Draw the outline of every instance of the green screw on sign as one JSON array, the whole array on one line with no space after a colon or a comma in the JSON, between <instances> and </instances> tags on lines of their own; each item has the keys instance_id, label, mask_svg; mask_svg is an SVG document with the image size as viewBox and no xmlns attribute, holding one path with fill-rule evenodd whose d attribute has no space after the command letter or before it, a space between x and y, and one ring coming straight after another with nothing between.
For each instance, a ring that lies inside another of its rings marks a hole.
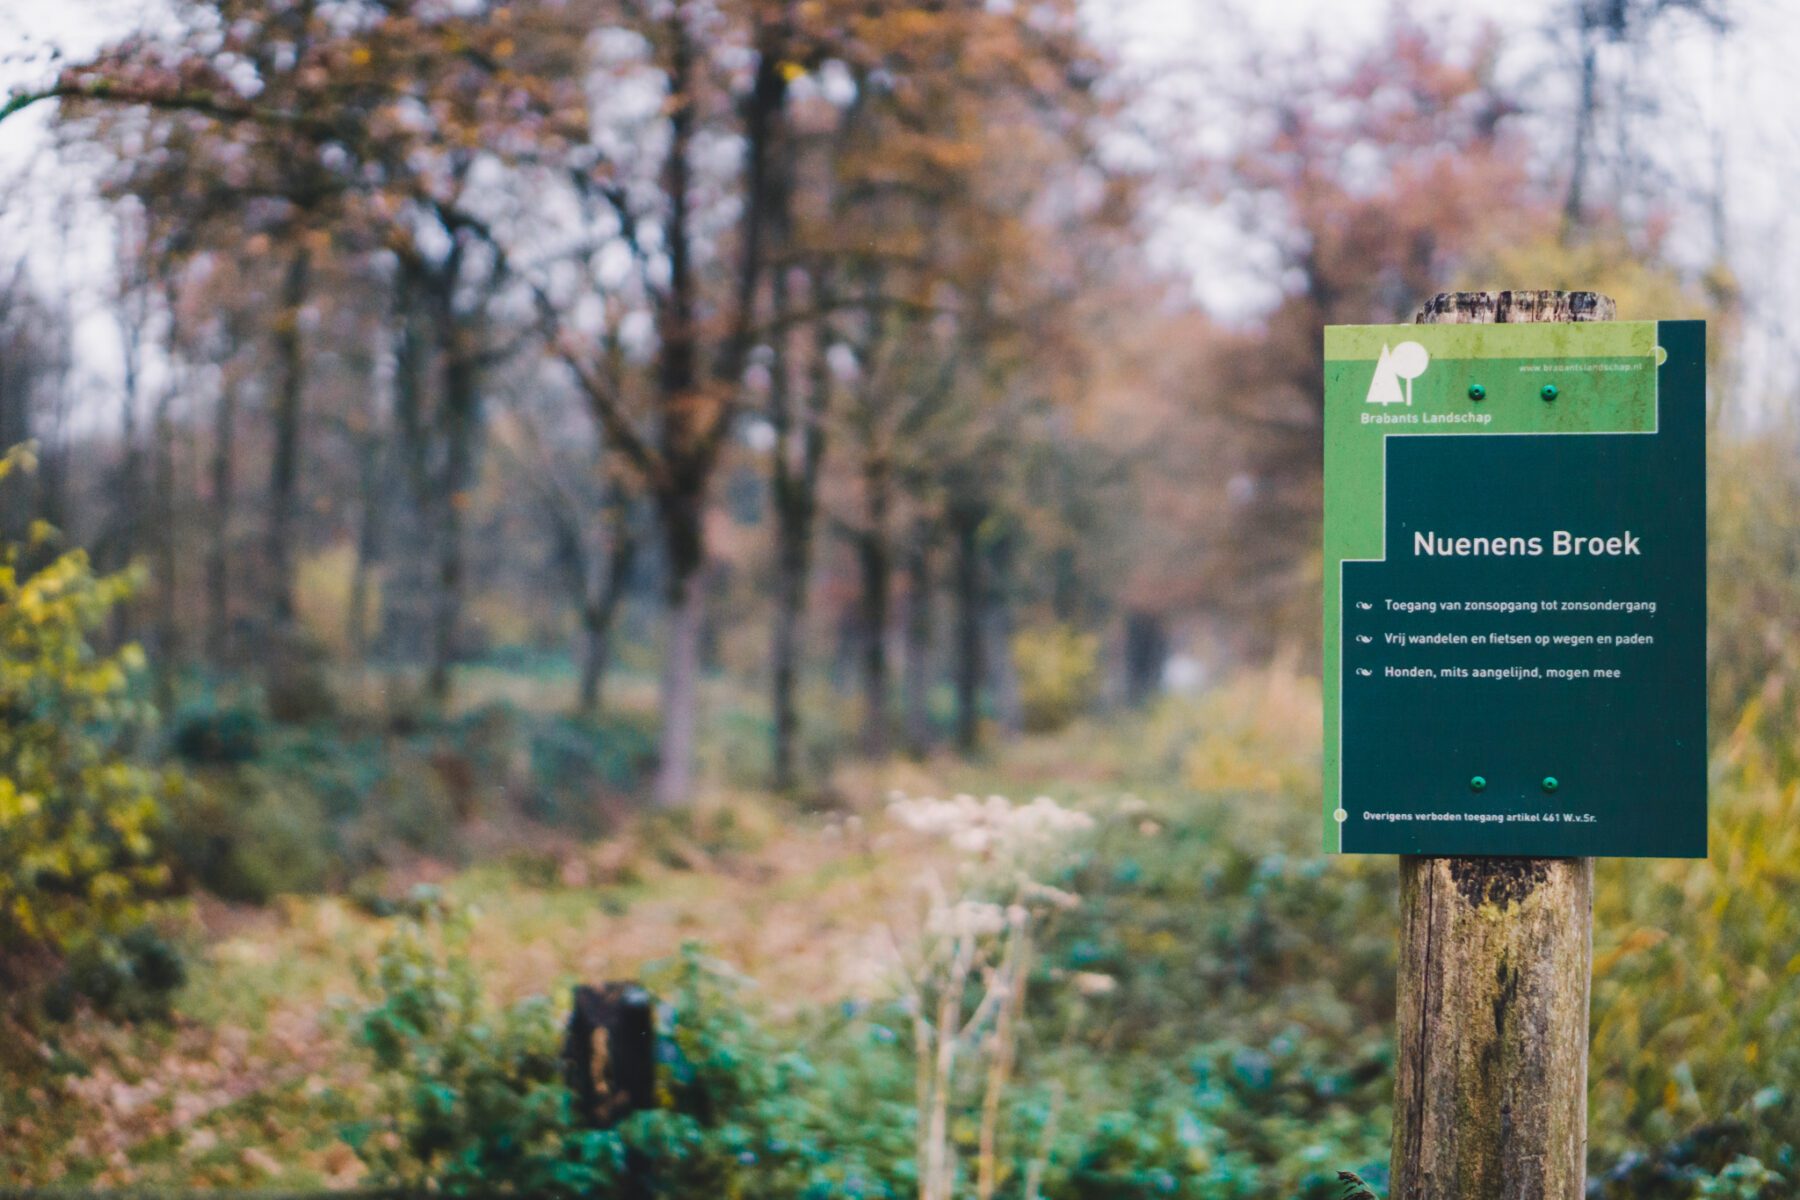
<instances>
[{"instance_id":1,"label":"green screw on sign","mask_svg":"<svg viewBox=\"0 0 1800 1200\"><path fill-rule=\"evenodd\" d=\"M1556 777L1552 776L1546 776L1542 782L1542 788L1547 793L1552 793L1556 791L1560 785Z\"/></svg>"},{"instance_id":2,"label":"green screw on sign","mask_svg":"<svg viewBox=\"0 0 1800 1200\"><path fill-rule=\"evenodd\" d=\"M1486 788L1487 782L1483 776L1477 775L1470 780L1470 789L1475 792L1481 792Z\"/></svg>"},{"instance_id":3,"label":"green screw on sign","mask_svg":"<svg viewBox=\"0 0 1800 1200\"><path fill-rule=\"evenodd\" d=\"M1552 402L1558 397L1558 390L1556 386L1552 384L1546 384L1541 388L1540 393L1541 398L1546 402Z\"/></svg>"},{"instance_id":4,"label":"green screw on sign","mask_svg":"<svg viewBox=\"0 0 1800 1200\"><path fill-rule=\"evenodd\" d=\"M1471 401L1480 402L1486 397L1486 390L1484 386L1480 384L1472 384L1468 389L1468 396Z\"/></svg>"}]
</instances>

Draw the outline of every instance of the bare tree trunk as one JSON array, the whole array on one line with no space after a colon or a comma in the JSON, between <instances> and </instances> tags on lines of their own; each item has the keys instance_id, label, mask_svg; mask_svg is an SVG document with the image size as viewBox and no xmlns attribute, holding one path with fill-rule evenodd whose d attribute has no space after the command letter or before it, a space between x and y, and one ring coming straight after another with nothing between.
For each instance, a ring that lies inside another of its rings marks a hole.
<instances>
[{"instance_id":1,"label":"bare tree trunk","mask_svg":"<svg viewBox=\"0 0 1800 1200\"><path fill-rule=\"evenodd\" d=\"M791 504L777 504L777 570L774 624L772 637L773 785L778 791L789 791L797 784L796 755L799 727L796 695L810 551L807 525L811 519Z\"/></svg>"},{"instance_id":2,"label":"bare tree trunk","mask_svg":"<svg viewBox=\"0 0 1800 1200\"><path fill-rule=\"evenodd\" d=\"M605 556L604 579L590 581L588 596L583 608L584 651L578 698L580 713L592 717L600 711L604 676L610 660L611 636L619 606L628 586L638 547L637 535L630 526L627 506L622 502L615 502L614 532L609 553Z\"/></svg>"},{"instance_id":3,"label":"bare tree trunk","mask_svg":"<svg viewBox=\"0 0 1800 1200\"><path fill-rule=\"evenodd\" d=\"M963 754L975 752L979 742L979 697L984 664L982 571L979 530L983 514L976 508L964 508L953 512L951 518L956 544L954 588L957 612L957 657L954 677L956 706L956 743Z\"/></svg>"},{"instance_id":4,"label":"bare tree trunk","mask_svg":"<svg viewBox=\"0 0 1800 1200\"><path fill-rule=\"evenodd\" d=\"M683 11L677 6L669 18L670 145L662 170L662 191L669 205L664 227L670 278L658 315L662 338L658 366L663 452L670 466L656 496L665 549L668 615L660 700L659 768L654 787L654 803L669 808L685 805L691 797L699 683L699 651L703 617L704 515L708 467L694 408L700 382L692 228L692 158L697 116L693 84L697 51ZM749 303L753 289L745 289L739 303Z\"/></svg>"},{"instance_id":5,"label":"bare tree trunk","mask_svg":"<svg viewBox=\"0 0 1800 1200\"><path fill-rule=\"evenodd\" d=\"M921 520L915 528L908 551L908 589L903 623L905 639L903 689L903 718L907 753L921 758L929 751L931 738L929 704L933 619L933 590L930 526Z\"/></svg>"},{"instance_id":6,"label":"bare tree trunk","mask_svg":"<svg viewBox=\"0 0 1800 1200\"><path fill-rule=\"evenodd\" d=\"M771 388L771 420L777 434L771 483L776 521L776 596L772 644L773 784L778 791L791 790L799 780L795 762L799 737L799 713L796 699L818 498L818 485L826 449L825 421L831 405L833 383L829 367L830 329L822 319L813 332L807 398L799 429L793 428L784 337L777 340L783 347L776 357L776 376ZM829 298L818 274L812 279L813 301L822 311L829 307ZM781 272L776 272L776 313L786 310L786 286Z\"/></svg>"},{"instance_id":7,"label":"bare tree trunk","mask_svg":"<svg viewBox=\"0 0 1800 1200\"><path fill-rule=\"evenodd\" d=\"M1134 707L1143 705L1159 691L1168 655L1168 637L1160 615L1143 611L1131 611L1125 617L1124 648L1125 696L1127 704Z\"/></svg>"},{"instance_id":8,"label":"bare tree trunk","mask_svg":"<svg viewBox=\"0 0 1800 1200\"><path fill-rule=\"evenodd\" d=\"M275 333L280 379L275 405L267 541L271 614L275 624L284 629L292 625L296 615L295 598L294 526L298 499L298 473L305 367L300 324L309 284L310 254L301 232L284 278Z\"/></svg>"},{"instance_id":9,"label":"bare tree trunk","mask_svg":"<svg viewBox=\"0 0 1800 1200\"><path fill-rule=\"evenodd\" d=\"M1570 152L1570 174L1562 212L1562 235L1566 242L1582 228L1585 212L1585 184L1592 154L1593 131L1597 114L1598 34L1593 17L1584 14L1587 6L1583 5L1583 15L1579 18L1580 60L1577 108L1573 125L1573 140Z\"/></svg>"},{"instance_id":10,"label":"bare tree trunk","mask_svg":"<svg viewBox=\"0 0 1800 1200\"><path fill-rule=\"evenodd\" d=\"M672 808L684 806L691 799L696 736L699 680L699 648L703 611L703 574L697 562L683 560L681 553L670 554L667 645L665 649L661 685L661 730L659 767L654 789L654 800L659 807Z\"/></svg>"},{"instance_id":11,"label":"bare tree trunk","mask_svg":"<svg viewBox=\"0 0 1800 1200\"><path fill-rule=\"evenodd\" d=\"M32 311L19 316L5 310L11 306L0 304L0 452L31 442L33 435L32 400L45 364L39 356L39 329L31 325ZM15 472L0 487L0 529L8 542L17 545L25 542L36 505L30 472ZM11 299L0 295L0 301Z\"/></svg>"},{"instance_id":12,"label":"bare tree trunk","mask_svg":"<svg viewBox=\"0 0 1800 1200\"><path fill-rule=\"evenodd\" d=\"M366 432L358 435L360 510L354 563L347 617L346 639L352 658L360 665L369 649L369 592L373 573L382 558L384 523L384 481L382 475L382 437Z\"/></svg>"},{"instance_id":13,"label":"bare tree trunk","mask_svg":"<svg viewBox=\"0 0 1800 1200\"><path fill-rule=\"evenodd\" d=\"M798 737L796 694L801 615L805 602L808 519L804 511L807 498L791 457L792 419L788 270L778 267L771 278L771 353L769 395L769 416L774 436L771 476L772 505L776 521L775 597L771 640L772 786L781 793L791 790L796 784L795 754ZM788 232L787 170L779 172L781 182L771 205L776 235L785 246Z\"/></svg>"},{"instance_id":14,"label":"bare tree trunk","mask_svg":"<svg viewBox=\"0 0 1800 1200\"><path fill-rule=\"evenodd\" d=\"M474 445L478 420L477 367L464 342L464 330L449 330L443 355L445 450L444 472L437 500L436 569L430 668L427 689L430 700L441 707L450 701L452 688L452 673L459 651L460 619L464 596L463 516L474 485Z\"/></svg>"},{"instance_id":15,"label":"bare tree trunk","mask_svg":"<svg viewBox=\"0 0 1800 1200\"><path fill-rule=\"evenodd\" d=\"M174 374L157 399L153 422L155 457L153 467L154 508L156 524L156 685L158 702L167 710L174 698L174 675L180 659L180 639L177 567L179 558L176 494L175 435L172 410L180 384L175 299L172 289L168 297L170 366Z\"/></svg>"},{"instance_id":16,"label":"bare tree trunk","mask_svg":"<svg viewBox=\"0 0 1800 1200\"><path fill-rule=\"evenodd\" d=\"M65 305L56 329L57 351L54 366L57 381L51 391L51 403L46 413L40 443L42 447L39 476L37 515L57 530L65 527L67 517L70 456L68 416L71 405L72 352L70 342L71 318Z\"/></svg>"},{"instance_id":17,"label":"bare tree trunk","mask_svg":"<svg viewBox=\"0 0 1800 1200\"><path fill-rule=\"evenodd\" d=\"M664 807L685 804L692 783L705 555L704 513L709 482L739 397L745 361L754 341L769 210L768 159L786 90L784 33L773 24L758 32L758 62L751 92L741 110L744 121L746 188L738 225L738 265L728 331L702 378L700 346L700 283L695 263L694 164L699 117L697 77L707 57L681 6L674 6L666 23L668 143L659 186L666 205L661 235L667 263L667 282L658 295L657 442L654 494L668 552L670 627L663 681L661 762L654 796Z\"/></svg>"},{"instance_id":18,"label":"bare tree trunk","mask_svg":"<svg viewBox=\"0 0 1800 1200\"><path fill-rule=\"evenodd\" d=\"M779 508L776 532L776 621L770 652L774 677L774 785L779 792L789 792L799 780L794 763L799 735L799 712L796 702L801 636L801 617L806 607L806 534L792 514Z\"/></svg>"},{"instance_id":19,"label":"bare tree trunk","mask_svg":"<svg viewBox=\"0 0 1800 1200\"><path fill-rule=\"evenodd\" d=\"M135 562L139 551L145 502L143 452L139 428L142 381L144 324L147 320L140 303L138 313L121 312L121 330L123 337L123 387L120 418L121 455L108 531L98 555L107 571L120 571ZM138 603L127 601L114 607L109 631L115 643L128 641L139 629L140 611ZM142 301L141 287L132 299Z\"/></svg>"},{"instance_id":20,"label":"bare tree trunk","mask_svg":"<svg viewBox=\"0 0 1800 1200\"><path fill-rule=\"evenodd\" d=\"M122 452L119 468L111 543L112 553L107 556L107 569L118 570L131 563L137 554L143 507L142 454L138 429L142 370L142 328L127 318L124 331L124 370L120 420Z\"/></svg>"},{"instance_id":21,"label":"bare tree trunk","mask_svg":"<svg viewBox=\"0 0 1800 1200\"><path fill-rule=\"evenodd\" d=\"M582 715L591 718L599 714L602 701L602 685L610 657L610 638L612 615L603 603L593 602L583 607L582 620L584 640L581 672L578 687L577 707Z\"/></svg>"},{"instance_id":22,"label":"bare tree trunk","mask_svg":"<svg viewBox=\"0 0 1800 1200\"><path fill-rule=\"evenodd\" d=\"M1012 657L1013 617L1011 599L1014 553L1014 539L1010 533L996 539L991 554L991 573L988 589L986 611L991 630L988 640L994 709L999 726L1009 737L1018 735L1023 727L1023 710L1018 674Z\"/></svg>"},{"instance_id":23,"label":"bare tree trunk","mask_svg":"<svg viewBox=\"0 0 1800 1200\"><path fill-rule=\"evenodd\" d=\"M429 590L427 563L430 547L431 524L428 513L433 501L429 449L424 408L423 381L427 356L420 325L409 310L418 290L411 279L403 274L395 300L396 318L394 415L391 449L394 459L392 478L399 501L392 506L392 528L387 539L388 574L382 591L379 636L382 656L411 664L424 658L423 631L428 623L419 609Z\"/></svg>"},{"instance_id":24,"label":"bare tree trunk","mask_svg":"<svg viewBox=\"0 0 1800 1200\"><path fill-rule=\"evenodd\" d=\"M1402 921L1397 1031L1398 1049L1392 1166L1393 1200L1577 1200L1585 1194L1587 1048L1591 967L1592 860L1560 858L1408 858L1400 859ZM1592 293L1502 292L1441 294L1420 312L1421 323L1559 322L1612 319L1614 303Z\"/></svg>"},{"instance_id":25,"label":"bare tree trunk","mask_svg":"<svg viewBox=\"0 0 1800 1200\"><path fill-rule=\"evenodd\" d=\"M208 511L209 534L206 570L207 608L207 651L209 659L216 665L227 661L232 651L230 629L230 595L231 527L234 504L234 465L236 420L239 401L239 383L227 363L222 388L213 412L212 454L209 465L211 501Z\"/></svg>"},{"instance_id":26,"label":"bare tree trunk","mask_svg":"<svg viewBox=\"0 0 1800 1200\"><path fill-rule=\"evenodd\" d=\"M887 642L891 566L887 529L889 501L889 478L885 461L877 455L866 461L864 471L865 522L856 539L862 586L861 608L864 715L862 750L867 757L878 760L888 755L888 702L889 680Z\"/></svg>"}]
</instances>

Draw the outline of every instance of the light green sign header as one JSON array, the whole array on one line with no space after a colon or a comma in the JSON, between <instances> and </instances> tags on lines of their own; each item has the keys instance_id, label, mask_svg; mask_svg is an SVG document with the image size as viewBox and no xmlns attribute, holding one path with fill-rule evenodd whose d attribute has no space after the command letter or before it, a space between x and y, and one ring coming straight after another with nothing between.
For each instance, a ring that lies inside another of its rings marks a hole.
<instances>
[{"instance_id":1,"label":"light green sign header","mask_svg":"<svg viewBox=\"0 0 1800 1200\"><path fill-rule=\"evenodd\" d=\"M1484 324L1389 326L1334 326L1325 328L1325 358L1329 361L1379 359L1382 349L1404 341L1422 346L1432 358L1474 360L1546 357L1562 360L1577 358L1638 357L1654 354L1656 343L1656 322L1606 322L1598 323Z\"/></svg>"}]
</instances>

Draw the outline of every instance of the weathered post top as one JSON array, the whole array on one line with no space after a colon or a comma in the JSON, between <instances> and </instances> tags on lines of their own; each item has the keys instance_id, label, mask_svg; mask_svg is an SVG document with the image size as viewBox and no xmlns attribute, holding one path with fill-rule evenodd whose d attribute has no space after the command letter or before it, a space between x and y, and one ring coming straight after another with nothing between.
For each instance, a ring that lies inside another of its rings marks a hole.
<instances>
[{"instance_id":1,"label":"weathered post top","mask_svg":"<svg viewBox=\"0 0 1800 1200\"><path fill-rule=\"evenodd\" d=\"M1440 293L1422 306L1415 318L1418 324L1469 324L1610 321L1616 319L1616 304L1613 299L1599 293L1585 291L1525 290Z\"/></svg>"}]
</instances>

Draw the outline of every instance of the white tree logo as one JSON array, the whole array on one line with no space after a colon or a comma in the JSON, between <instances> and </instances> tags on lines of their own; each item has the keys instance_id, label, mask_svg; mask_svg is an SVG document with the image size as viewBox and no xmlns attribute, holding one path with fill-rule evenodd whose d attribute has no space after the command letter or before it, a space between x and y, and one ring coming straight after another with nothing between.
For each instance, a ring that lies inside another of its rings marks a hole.
<instances>
[{"instance_id":1,"label":"white tree logo","mask_svg":"<svg viewBox=\"0 0 1800 1200\"><path fill-rule=\"evenodd\" d=\"M1425 346L1408 340L1390 349L1384 343L1366 399L1368 404L1412 404L1412 381L1423 373L1429 364L1430 356ZM1403 379L1405 383L1404 391L1401 386Z\"/></svg>"}]
</instances>

